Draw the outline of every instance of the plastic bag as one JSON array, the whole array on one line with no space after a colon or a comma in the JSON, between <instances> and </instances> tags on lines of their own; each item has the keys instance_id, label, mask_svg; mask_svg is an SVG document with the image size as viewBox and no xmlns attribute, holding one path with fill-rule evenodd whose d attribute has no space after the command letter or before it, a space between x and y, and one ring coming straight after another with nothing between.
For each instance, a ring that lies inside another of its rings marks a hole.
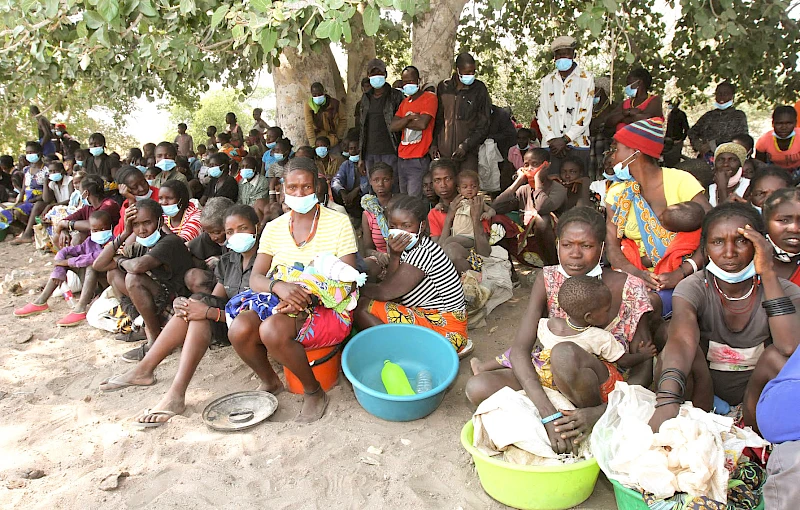
<instances>
[{"instance_id":1,"label":"plastic bag","mask_svg":"<svg viewBox=\"0 0 800 510\"><path fill-rule=\"evenodd\" d=\"M493 192L500 191L500 172L498 164L503 161L503 157L498 149L495 141L488 137L479 148L478 157L478 172L480 180L480 188L482 191Z\"/></svg>"},{"instance_id":2,"label":"plastic bag","mask_svg":"<svg viewBox=\"0 0 800 510\"><path fill-rule=\"evenodd\" d=\"M629 473L628 466L652 446L653 434L648 423L654 412L655 394L641 386L632 386L620 381L609 395L607 409L595 425L592 432L592 452L600 467L607 476L627 486L635 486L636 480Z\"/></svg>"},{"instance_id":3,"label":"plastic bag","mask_svg":"<svg viewBox=\"0 0 800 510\"><path fill-rule=\"evenodd\" d=\"M120 332L120 322L121 318L117 313L113 313L114 310L119 310L119 302L114 293L113 288L109 285L92 304L87 312L86 320L93 327L114 333ZM124 317L123 321L128 317Z\"/></svg>"}]
</instances>

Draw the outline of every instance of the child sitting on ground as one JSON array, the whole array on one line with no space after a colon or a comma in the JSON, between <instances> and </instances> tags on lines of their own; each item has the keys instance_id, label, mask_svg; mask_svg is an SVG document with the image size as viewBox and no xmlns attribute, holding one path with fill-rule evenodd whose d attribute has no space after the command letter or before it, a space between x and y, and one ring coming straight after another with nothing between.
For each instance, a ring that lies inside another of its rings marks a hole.
<instances>
[{"instance_id":1,"label":"child sitting on ground","mask_svg":"<svg viewBox=\"0 0 800 510\"><path fill-rule=\"evenodd\" d=\"M89 220L91 235L78 246L68 246L59 250L55 257L54 267L49 280L39 296L32 302L14 311L14 315L18 317L24 317L40 313L48 310L47 301L61 284L67 280L67 269L75 271L85 268L82 290L80 299L72 312L57 322L57 326L74 326L85 320L87 307L94 295L98 282L98 274L91 266L106 244L113 239L112 226L112 220L110 214L104 210L97 210L90 215Z\"/></svg>"},{"instance_id":2,"label":"child sitting on ground","mask_svg":"<svg viewBox=\"0 0 800 510\"><path fill-rule=\"evenodd\" d=\"M449 242L456 242L466 248L473 248L475 244L474 237L473 223L470 212L470 201L475 197L479 195L480 186L478 173L471 170L463 170L457 175L458 191L460 196L464 199L458 205L452 222L451 235L447 240ZM488 220L496 214L495 210L493 209L484 201L481 217L482 222ZM436 207L443 211L443 206L440 202Z\"/></svg>"},{"instance_id":3,"label":"child sitting on ground","mask_svg":"<svg viewBox=\"0 0 800 510\"><path fill-rule=\"evenodd\" d=\"M595 370L602 399L606 403L608 394L614 389L615 384L623 378L617 366L627 369L655 356L658 352L652 343L644 344L637 353L628 353L625 348L609 331L602 329L608 322L612 298L611 291L600 279L583 275L568 278L562 285L557 296L559 306L567 314L567 318L546 318L540 319L537 330L537 343L532 354L533 362L542 386L558 390L553 379L550 360L551 350L560 343L571 342L598 358L607 370L601 371ZM474 374L504 368L501 357L484 362L473 357L471 365Z\"/></svg>"}]
</instances>

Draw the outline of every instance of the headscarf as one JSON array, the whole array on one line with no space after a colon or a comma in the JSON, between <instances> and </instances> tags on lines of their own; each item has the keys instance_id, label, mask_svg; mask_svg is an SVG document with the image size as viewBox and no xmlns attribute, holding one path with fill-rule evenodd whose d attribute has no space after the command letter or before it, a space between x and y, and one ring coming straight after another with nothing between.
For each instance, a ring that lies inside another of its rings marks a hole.
<instances>
[{"instance_id":1,"label":"headscarf","mask_svg":"<svg viewBox=\"0 0 800 510\"><path fill-rule=\"evenodd\" d=\"M374 215L384 239L388 239L389 233L389 225L383 208L380 204L377 196L370 194L362 196L361 205L364 210Z\"/></svg>"},{"instance_id":2,"label":"headscarf","mask_svg":"<svg viewBox=\"0 0 800 510\"><path fill-rule=\"evenodd\" d=\"M747 158L747 150L742 146L736 143L732 142L728 142L719 145L716 149L714 153L715 160L721 153L731 153L739 159L740 165L743 165Z\"/></svg>"}]
</instances>

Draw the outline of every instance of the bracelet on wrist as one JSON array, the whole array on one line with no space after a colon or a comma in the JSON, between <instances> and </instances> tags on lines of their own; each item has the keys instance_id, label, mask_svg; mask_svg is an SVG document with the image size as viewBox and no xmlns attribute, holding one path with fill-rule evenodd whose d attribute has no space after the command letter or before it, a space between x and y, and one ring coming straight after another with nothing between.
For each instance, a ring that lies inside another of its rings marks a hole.
<instances>
[{"instance_id":1,"label":"bracelet on wrist","mask_svg":"<svg viewBox=\"0 0 800 510\"><path fill-rule=\"evenodd\" d=\"M280 280L276 280L275 279L271 280L269 286L268 291L271 295L273 293L273 289L274 285Z\"/></svg>"},{"instance_id":2,"label":"bracelet on wrist","mask_svg":"<svg viewBox=\"0 0 800 510\"><path fill-rule=\"evenodd\" d=\"M556 413L542 419L541 418L541 423L544 425L549 423L562 417L564 415L560 412L556 412Z\"/></svg>"}]
</instances>

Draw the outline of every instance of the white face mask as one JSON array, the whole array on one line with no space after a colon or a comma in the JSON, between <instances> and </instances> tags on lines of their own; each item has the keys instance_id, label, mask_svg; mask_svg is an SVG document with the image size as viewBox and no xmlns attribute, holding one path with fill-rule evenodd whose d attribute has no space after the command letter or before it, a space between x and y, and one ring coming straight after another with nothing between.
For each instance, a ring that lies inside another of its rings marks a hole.
<instances>
[{"instance_id":1,"label":"white face mask","mask_svg":"<svg viewBox=\"0 0 800 510\"><path fill-rule=\"evenodd\" d=\"M602 274L602 268L600 262L602 259L602 255L604 251L604 241L601 246L601 255L596 266L587 273L586 272L586 276L597 278L600 278ZM557 269L561 274L568 278L572 277L566 271L561 264L560 257L557 250L557 254L559 261L559 265L558 263Z\"/></svg>"}]
</instances>

